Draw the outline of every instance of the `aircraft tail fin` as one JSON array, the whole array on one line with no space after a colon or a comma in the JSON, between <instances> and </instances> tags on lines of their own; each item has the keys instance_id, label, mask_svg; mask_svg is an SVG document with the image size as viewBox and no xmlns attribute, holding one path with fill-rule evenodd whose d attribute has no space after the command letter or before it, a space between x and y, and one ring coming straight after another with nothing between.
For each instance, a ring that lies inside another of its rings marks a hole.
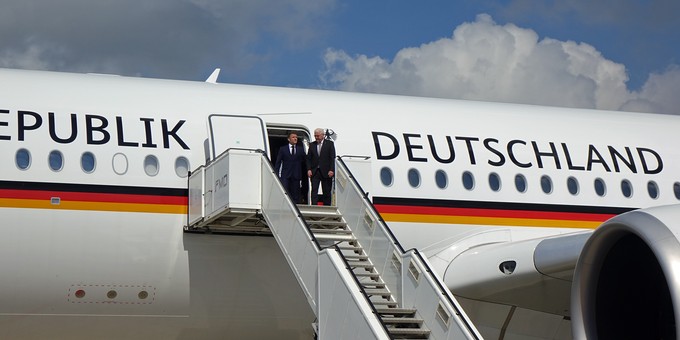
<instances>
[{"instance_id":1,"label":"aircraft tail fin","mask_svg":"<svg viewBox=\"0 0 680 340\"><path fill-rule=\"evenodd\" d=\"M220 68L216 68L206 80L205 82L209 83L213 83L213 84L217 83L217 81L219 74L221 70Z\"/></svg>"}]
</instances>

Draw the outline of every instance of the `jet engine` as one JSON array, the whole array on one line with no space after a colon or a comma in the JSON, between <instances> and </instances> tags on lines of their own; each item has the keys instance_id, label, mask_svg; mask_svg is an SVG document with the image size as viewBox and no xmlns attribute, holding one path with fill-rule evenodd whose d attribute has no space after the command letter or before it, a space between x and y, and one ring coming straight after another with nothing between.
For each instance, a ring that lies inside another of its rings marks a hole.
<instances>
[{"instance_id":1,"label":"jet engine","mask_svg":"<svg viewBox=\"0 0 680 340\"><path fill-rule=\"evenodd\" d=\"M571 296L571 312L573 337L579 339L678 339L677 325L680 321L680 231L680 206L674 205L638 210L617 216L596 229L586 243L579 257L574 273Z\"/></svg>"}]
</instances>

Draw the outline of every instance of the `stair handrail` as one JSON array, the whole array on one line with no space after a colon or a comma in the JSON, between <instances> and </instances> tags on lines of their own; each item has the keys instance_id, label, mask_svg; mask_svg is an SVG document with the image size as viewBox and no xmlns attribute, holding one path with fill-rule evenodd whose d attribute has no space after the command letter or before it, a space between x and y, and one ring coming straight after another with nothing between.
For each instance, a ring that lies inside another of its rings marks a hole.
<instances>
[{"instance_id":1,"label":"stair handrail","mask_svg":"<svg viewBox=\"0 0 680 340\"><path fill-rule=\"evenodd\" d=\"M412 248L407 251L412 252L417 256L424 268L424 270L436 285L442 295L453 309L456 315L463 316L464 325L469 333L476 339L480 339L481 337L475 327L471 323L467 316L461 309L453 297L449 289L444 286L439 278L431 268L423 256L416 248ZM360 192L366 208L370 210L373 215L378 217L378 224L380 228L384 230L391 240L400 251L402 256L407 253L397 239L382 217L377 211L366 193L356 179L342 158L342 156L337 156L338 163L347 174L349 181Z\"/></svg>"},{"instance_id":2,"label":"stair handrail","mask_svg":"<svg viewBox=\"0 0 680 340\"><path fill-rule=\"evenodd\" d=\"M434 282L442 294L455 311L456 315L463 316L464 324L469 333L475 337L475 339L482 339L475 327L471 325L471 321L467 318L466 314L461 311L459 305L455 299L452 299L450 290L442 284L441 280L435 278ZM425 256L423 256L421 252L415 248L411 248L408 252L413 252L415 256L419 259L429 276L437 278L439 277L436 274L431 268L428 263Z\"/></svg>"},{"instance_id":3,"label":"stair handrail","mask_svg":"<svg viewBox=\"0 0 680 340\"><path fill-rule=\"evenodd\" d=\"M351 266L337 244L330 247L321 247L313 232L311 232L311 228L304 218L297 205L292 202L290 197L283 186L280 181L275 181L280 189L284 192L289 204L294 210L297 216L298 221L304 225L306 234L313 240L317 252L334 250L340 257L350 275L359 288L364 298L370 307L373 314L377 316L378 321L385 332L389 334L388 328L387 326L379 315L374 305L372 304L368 294L358 278L355 273L351 270ZM278 178L278 176L267 155L262 150L256 150L261 153L263 160L265 161L262 162L270 173Z\"/></svg>"},{"instance_id":4,"label":"stair handrail","mask_svg":"<svg viewBox=\"0 0 680 340\"><path fill-rule=\"evenodd\" d=\"M338 156L337 159L339 163L347 174L352 184L357 187L357 189L360 193L365 206L371 211L374 216L377 216L379 224L380 224L389 236L391 240L402 253L406 253L403 247L398 240L386 223L382 217L377 211L368 197L367 193L356 179L353 174L349 169L349 168L343 160L342 157L361 157L367 160L370 157L360 156Z\"/></svg>"},{"instance_id":5,"label":"stair handrail","mask_svg":"<svg viewBox=\"0 0 680 340\"><path fill-rule=\"evenodd\" d=\"M288 193L279 180L276 181L278 187L283 191L288 200L287 200L289 204L293 209L299 222L301 222L304 226L305 232L313 241L317 251L323 250L321 246L308 224L302 216L302 214L297 205L293 203ZM276 171L271 164L271 160L264 151L258 149L253 151L259 152L264 160L263 163L267 169L267 171L274 175L278 180L278 176Z\"/></svg>"}]
</instances>

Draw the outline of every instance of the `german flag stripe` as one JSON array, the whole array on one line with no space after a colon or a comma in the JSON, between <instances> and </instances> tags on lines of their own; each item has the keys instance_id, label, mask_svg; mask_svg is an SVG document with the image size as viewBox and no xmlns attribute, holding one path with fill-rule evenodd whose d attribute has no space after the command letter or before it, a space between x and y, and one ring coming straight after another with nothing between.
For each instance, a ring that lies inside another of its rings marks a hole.
<instances>
[{"instance_id":1,"label":"german flag stripe","mask_svg":"<svg viewBox=\"0 0 680 340\"><path fill-rule=\"evenodd\" d=\"M476 201L442 200L382 197L374 197L373 199L376 209L386 221L403 222L414 222L456 224L490 225L573 228L595 228L608 219L622 213L632 210L632 208L544 204L501 202L482 202Z\"/></svg>"},{"instance_id":2,"label":"german flag stripe","mask_svg":"<svg viewBox=\"0 0 680 340\"><path fill-rule=\"evenodd\" d=\"M45 209L138 212L182 214L187 214L187 189L149 187L141 187L59 183L0 181L0 207Z\"/></svg>"}]
</instances>

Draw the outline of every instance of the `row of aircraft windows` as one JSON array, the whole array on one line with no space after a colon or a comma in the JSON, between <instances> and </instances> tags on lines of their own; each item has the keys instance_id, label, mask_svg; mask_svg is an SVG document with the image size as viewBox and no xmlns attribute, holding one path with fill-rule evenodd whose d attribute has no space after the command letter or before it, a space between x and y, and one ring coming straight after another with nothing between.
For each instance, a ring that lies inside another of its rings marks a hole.
<instances>
[{"instance_id":1,"label":"row of aircraft windows","mask_svg":"<svg viewBox=\"0 0 680 340\"><path fill-rule=\"evenodd\" d=\"M421 177L420 172L416 169L410 168L407 174L407 178L410 186L414 188L420 187L421 183ZM442 170L436 170L434 180L438 188L443 189L447 188L449 184L448 174ZM394 176L392 170L387 167L383 167L380 172L380 178L383 185L389 187L394 183ZM522 194L528 190L528 182L525 176L521 174L517 174L514 178L515 189ZM552 194L554 187L553 181L549 175L543 175L540 179L540 186L542 191L546 194ZM475 177L471 172L465 171L462 175L461 180L464 188L472 191L475 187ZM488 177L488 184L490 189L496 192L501 190L501 180L499 174L491 172ZM574 177L568 177L566 184L568 192L573 195L578 195L580 192L580 185L578 180ZM598 196L602 197L607 194L607 187L605 181L601 178L596 178L593 183L595 192ZM620 184L621 194L625 197L630 199L633 195L633 188L632 184L629 180L623 179ZM657 199L660 194L659 185L654 181L647 181L647 192L650 198ZM680 200L680 182L675 182L673 186L673 191L676 199Z\"/></svg>"},{"instance_id":2,"label":"row of aircraft windows","mask_svg":"<svg viewBox=\"0 0 680 340\"><path fill-rule=\"evenodd\" d=\"M95 155L91 152L84 152L80 158L80 167L84 173L92 173L96 170L97 162ZM122 176L128 172L128 160L126 155L122 153L116 153L112 159L112 166L115 173ZM61 171L64 166L64 156L59 150L52 150L48 156L48 165L51 170L55 172ZM21 170L26 170L30 168L32 161L31 153L26 149L20 149L16 152L15 159L15 164ZM148 176L155 176L159 173L160 167L159 161L157 157L153 155L147 155L143 162L143 169ZM175 161L174 169L177 176L181 178L187 178L189 170L189 162L187 158L180 156Z\"/></svg>"}]
</instances>

